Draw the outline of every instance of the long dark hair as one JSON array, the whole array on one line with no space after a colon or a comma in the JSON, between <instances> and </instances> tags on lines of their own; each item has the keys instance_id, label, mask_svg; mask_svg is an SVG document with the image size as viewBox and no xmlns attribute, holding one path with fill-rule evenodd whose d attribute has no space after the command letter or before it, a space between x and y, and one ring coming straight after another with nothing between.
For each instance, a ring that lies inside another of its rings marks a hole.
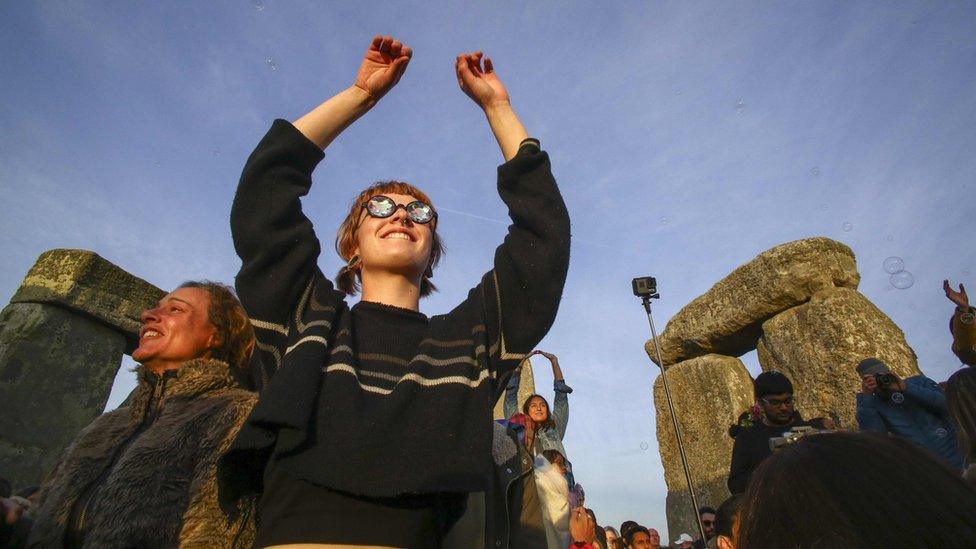
<instances>
[{"instance_id":1,"label":"long dark hair","mask_svg":"<svg viewBox=\"0 0 976 549\"><path fill-rule=\"evenodd\" d=\"M542 400L546 407L547 413L547 419L540 423L535 423L535 429L536 431L554 428L556 424L552 414L552 410L547 400L542 395L536 394L532 394L523 402L522 411L527 417L529 416L528 411L530 402L535 398L538 398Z\"/></svg>"},{"instance_id":2,"label":"long dark hair","mask_svg":"<svg viewBox=\"0 0 976 549\"><path fill-rule=\"evenodd\" d=\"M768 548L818 548L933 547L971 545L976 537L976 489L964 482L957 471L907 440L875 433L835 432L808 436L775 452L758 466L743 497L737 549Z\"/></svg>"},{"instance_id":3,"label":"long dark hair","mask_svg":"<svg viewBox=\"0 0 976 549\"><path fill-rule=\"evenodd\" d=\"M957 428L957 437L958 445L967 465L976 462L976 368L966 367L954 373L948 380L946 386L946 396L947 406Z\"/></svg>"}]
</instances>

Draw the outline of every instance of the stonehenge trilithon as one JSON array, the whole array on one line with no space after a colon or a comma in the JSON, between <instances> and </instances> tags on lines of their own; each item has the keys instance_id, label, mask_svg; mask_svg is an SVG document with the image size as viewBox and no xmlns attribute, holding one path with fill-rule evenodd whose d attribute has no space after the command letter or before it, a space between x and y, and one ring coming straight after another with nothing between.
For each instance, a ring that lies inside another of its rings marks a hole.
<instances>
[{"instance_id":1,"label":"stonehenge trilithon","mask_svg":"<svg viewBox=\"0 0 976 549\"><path fill-rule=\"evenodd\" d=\"M857 290L860 278L852 249L839 242L820 237L785 243L762 253L736 269L674 315L659 338L662 357L672 389L679 398L678 411L697 494L714 506L724 494L733 440L724 433L730 423L753 402L751 379L736 357L757 348L761 369L783 371L793 382L799 411L807 418L823 416L839 419L843 428L856 429L855 396L860 384L853 368L861 359L873 356L888 362L895 373L904 376L919 374L916 357L899 327ZM669 492L667 503L669 532L694 531L694 513L684 489L682 466L669 430L670 420L659 381L655 384L658 436ZM646 342L645 349L652 360L658 362L653 341Z\"/></svg>"},{"instance_id":2,"label":"stonehenge trilithon","mask_svg":"<svg viewBox=\"0 0 976 549\"><path fill-rule=\"evenodd\" d=\"M853 253L847 245L825 238L813 238L786 243L768 250L736 269L703 294L689 303L670 319L660 337L662 357L666 367L685 359L710 353L739 356L754 349L761 334L762 323L779 313L807 301L817 291L833 287L857 288L859 278ZM648 355L657 362L651 341L647 345Z\"/></svg>"},{"instance_id":3,"label":"stonehenge trilithon","mask_svg":"<svg viewBox=\"0 0 976 549\"><path fill-rule=\"evenodd\" d=\"M0 470L15 485L38 484L57 458L62 448L86 425L103 411L123 355L133 350L138 337L139 315L144 308L157 302L164 292L129 274L93 253L79 250L51 250L41 255L6 308L0 314L0 400L4 408L0 418Z\"/></svg>"}]
</instances>

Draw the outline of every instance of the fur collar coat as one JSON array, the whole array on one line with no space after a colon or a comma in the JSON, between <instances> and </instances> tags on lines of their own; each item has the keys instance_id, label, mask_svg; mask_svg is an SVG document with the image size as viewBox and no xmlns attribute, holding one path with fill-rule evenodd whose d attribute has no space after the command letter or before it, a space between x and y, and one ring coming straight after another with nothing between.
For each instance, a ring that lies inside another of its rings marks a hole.
<instances>
[{"instance_id":1,"label":"fur collar coat","mask_svg":"<svg viewBox=\"0 0 976 549\"><path fill-rule=\"evenodd\" d=\"M134 547L250 547L254 531L253 500L241 500L231 518L218 505L216 466L219 457L226 451L256 401L256 395L242 388L222 361L195 360L185 363L180 369L157 376L141 367L137 368L139 384L129 404L98 417L75 438L45 482L28 547L63 547L67 540L83 542L83 547L113 548Z\"/></svg>"}]
</instances>

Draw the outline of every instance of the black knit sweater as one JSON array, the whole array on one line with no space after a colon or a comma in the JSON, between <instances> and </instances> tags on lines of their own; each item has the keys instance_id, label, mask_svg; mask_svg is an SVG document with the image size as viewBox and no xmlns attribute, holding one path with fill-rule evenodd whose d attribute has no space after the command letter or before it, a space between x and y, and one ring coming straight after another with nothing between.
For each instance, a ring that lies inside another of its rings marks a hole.
<instances>
[{"instance_id":1,"label":"black knit sweater","mask_svg":"<svg viewBox=\"0 0 976 549\"><path fill-rule=\"evenodd\" d=\"M256 328L259 354L270 381L220 469L227 497L260 488L261 474L269 457L292 474L320 486L366 496L389 497L411 493L482 491L490 472L492 408L513 369L544 336L554 320L569 264L569 217L550 170L548 157L532 139L524 142L515 158L498 168L498 188L514 222L495 255L494 267L452 312L428 318L420 313L363 301L351 308L315 264L321 249L309 220L302 214L300 198L309 191L312 171L324 154L289 123L278 119L247 161L230 216L235 247L244 264L236 279L237 291Z\"/></svg>"}]
</instances>

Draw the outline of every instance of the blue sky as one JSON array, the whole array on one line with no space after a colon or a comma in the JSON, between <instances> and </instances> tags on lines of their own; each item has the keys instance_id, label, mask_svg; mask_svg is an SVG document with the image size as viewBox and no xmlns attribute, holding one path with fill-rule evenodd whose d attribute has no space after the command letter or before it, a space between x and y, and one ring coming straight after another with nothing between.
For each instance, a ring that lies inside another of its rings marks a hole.
<instances>
[{"instance_id":1,"label":"blue sky","mask_svg":"<svg viewBox=\"0 0 976 549\"><path fill-rule=\"evenodd\" d=\"M329 246L347 203L360 188L378 179L399 178L421 185L436 202L448 252L434 278L442 291L421 306L428 315L448 311L491 264L492 252L506 231L506 212L495 191L494 173L501 157L480 112L457 88L452 65L456 53L480 48L491 56L527 128L547 149L572 216L574 241L570 274L558 320L540 347L558 354L573 392L567 449L600 522L614 525L631 518L665 532L663 475L656 445L651 386L656 373L642 349L648 331L641 307L629 291L632 276L655 275L663 295L654 312L661 328L675 312L737 266L773 245L804 237L827 236L851 245L857 255L864 293L904 330L925 374L942 381L960 365L950 351L947 325L951 307L941 291L943 277L976 285L976 254L971 246L976 140L976 4L968 2L632 2L332 3L240 0L207 2L7 2L0 7L0 43L4 52L0 104L0 302L6 303L40 252L57 247L87 248L165 289L191 277L231 281L239 265L230 240L227 215L243 161L275 117L296 118L348 84L372 35L391 32L416 52L400 85L328 149L304 206L327 250L319 264L333 274L340 264ZM881 263L889 256L902 257L915 282L909 289L892 289ZM134 384L130 373L121 373L110 403L117 403ZM544 393L552 379L543 360L536 369ZM677 405L694 405L694 395L682 395ZM743 359L757 372L753 353Z\"/></svg>"}]
</instances>

